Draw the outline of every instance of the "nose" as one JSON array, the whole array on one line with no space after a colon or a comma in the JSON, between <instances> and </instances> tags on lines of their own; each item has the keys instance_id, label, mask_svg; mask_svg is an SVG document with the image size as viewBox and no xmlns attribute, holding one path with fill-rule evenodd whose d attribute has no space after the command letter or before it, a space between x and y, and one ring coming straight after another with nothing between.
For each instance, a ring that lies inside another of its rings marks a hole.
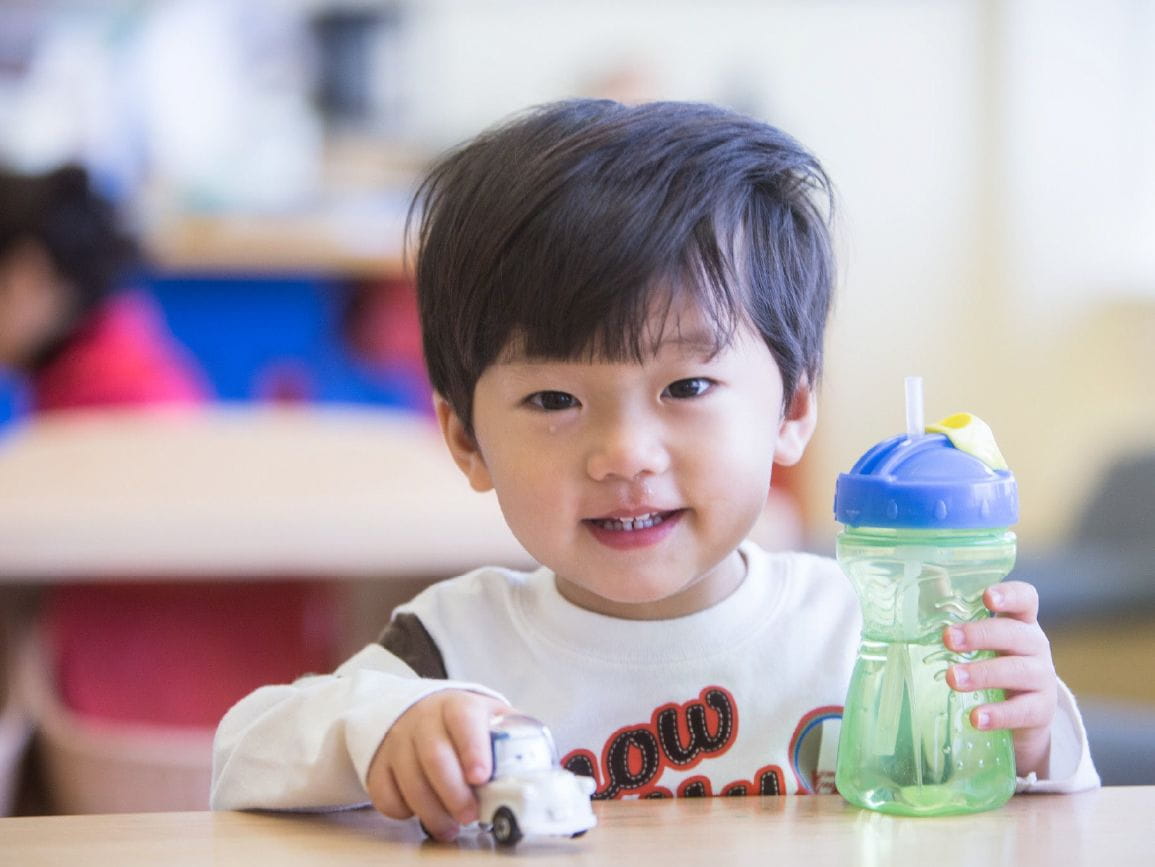
<instances>
[{"instance_id":1,"label":"nose","mask_svg":"<svg viewBox=\"0 0 1155 867\"><path fill-rule=\"evenodd\" d=\"M607 421L594 429L587 457L587 471L590 477L596 481L615 479L632 481L640 477L663 474L670 466L670 457L661 427L652 420L622 415Z\"/></svg>"}]
</instances>

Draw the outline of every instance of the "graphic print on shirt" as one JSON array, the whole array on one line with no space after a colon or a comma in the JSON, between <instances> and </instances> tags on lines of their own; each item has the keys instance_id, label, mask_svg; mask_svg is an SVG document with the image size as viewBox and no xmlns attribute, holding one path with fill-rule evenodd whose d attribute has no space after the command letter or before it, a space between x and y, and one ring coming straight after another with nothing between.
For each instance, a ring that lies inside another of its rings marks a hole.
<instances>
[{"instance_id":1,"label":"graphic print on shirt","mask_svg":"<svg viewBox=\"0 0 1155 867\"><path fill-rule=\"evenodd\" d=\"M664 770L685 771L728 752L737 739L739 716L737 703L729 690L717 685L704 688L697 698L680 704L671 702L656 708L648 722L621 727L611 734L602 749L600 758L588 749L575 749L566 754L561 764L571 772L592 777L597 785L593 799L733 796L786 794L786 781L782 768L770 763L757 768L749 779L730 781L716 792L709 775L695 775L679 782L675 791L660 782ZM805 713L792 734L789 754L799 793L833 791L833 774L818 769L814 783L809 780L810 773L799 768L799 757L819 742L825 722L841 721L841 706L823 706Z\"/></svg>"},{"instance_id":2,"label":"graphic print on shirt","mask_svg":"<svg viewBox=\"0 0 1155 867\"><path fill-rule=\"evenodd\" d=\"M797 794L836 794L834 764L843 711L843 706L829 705L816 708L805 714L799 722L792 735L788 753L791 767L798 785ZM809 746L815 757L816 765L812 775L801 767L801 757L807 753Z\"/></svg>"}]
</instances>

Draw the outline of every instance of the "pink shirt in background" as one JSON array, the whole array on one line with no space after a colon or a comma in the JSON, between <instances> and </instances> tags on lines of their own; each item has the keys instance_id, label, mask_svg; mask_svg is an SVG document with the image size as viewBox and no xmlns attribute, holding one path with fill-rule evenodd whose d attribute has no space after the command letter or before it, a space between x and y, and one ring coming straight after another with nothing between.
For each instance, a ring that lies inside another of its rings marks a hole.
<instances>
[{"instance_id":1,"label":"pink shirt in background","mask_svg":"<svg viewBox=\"0 0 1155 867\"><path fill-rule=\"evenodd\" d=\"M210 399L210 390L204 377L191 359L168 335L155 302L142 293L123 293L110 299L94 313L64 349L33 378L32 409L35 413L94 407L171 404L196 405Z\"/></svg>"},{"instance_id":2,"label":"pink shirt in background","mask_svg":"<svg viewBox=\"0 0 1155 867\"><path fill-rule=\"evenodd\" d=\"M56 688L63 703L75 713L94 718L158 725L212 727L233 703L262 684L291 681L302 673L326 671L332 668L336 628L335 604L331 588L313 582L280 580L263 582L120 581L110 575L107 582L56 586L45 594L42 621L52 661ZM193 407L210 399L210 387L193 360L170 338L156 303L142 293L124 293L107 301L32 382L32 407L35 414L98 407Z\"/></svg>"}]
</instances>

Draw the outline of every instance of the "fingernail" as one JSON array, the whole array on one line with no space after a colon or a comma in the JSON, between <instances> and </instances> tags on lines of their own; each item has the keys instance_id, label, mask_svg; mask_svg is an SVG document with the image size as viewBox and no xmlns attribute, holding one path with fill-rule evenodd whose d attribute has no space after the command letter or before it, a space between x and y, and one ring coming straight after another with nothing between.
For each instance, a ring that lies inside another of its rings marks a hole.
<instances>
[{"instance_id":1,"label":"fingernail","mask_svg":"<svg viewBox=\"0 0 1155 867\"><path fill-rule=\"evenodd\" d=\"M962 629L955 627L948 628L948 636L950 644L954 647L960 649L965 647L965 634Z\"/></svg>"},{"instance_id":2,"label":"fingernail","mask_svg":"<svg viewBox=\"0 0 1155 867\"><path fill-rule=\"evenodd\" d=\"M456 839L458 833L458 829L455 825L451 827L439 827L435 826L431 827L422 822L421 826L429 838L438 842L451 842Z\"/></svg>"},{"instance_id":3,"label":"fingernail","mask_svg":"<svg viewBox=\"0 0 1155 867\"><path fill-rule=\"evenodd\" d=\"M953 670L955 683L960 687L964 687L970 684L971 678L969 671L965 668L957 665Z\"/></svg>"},{"instance_id":4,"label":"fingernail","mask_svg":"<svg viewBox=\"0 0 1155 867\"><path fill-rule=\"evenodd\" d=\"M989 592L990 600L993 606L1000 607L1004 599L1004 595L1002 591L997 589L991 589Z\"/></svg>"},{"instance_id":5,"label":"fingernail","mask_svg":"<svg viewBox=\"0 0 1155 867\"><path fill-rule=\"evenodd\" d=\"M990 727L990 716L988 712L984 711L977 712L976 726L980 729L986 729Z\"/></svg>"}]
</instances>

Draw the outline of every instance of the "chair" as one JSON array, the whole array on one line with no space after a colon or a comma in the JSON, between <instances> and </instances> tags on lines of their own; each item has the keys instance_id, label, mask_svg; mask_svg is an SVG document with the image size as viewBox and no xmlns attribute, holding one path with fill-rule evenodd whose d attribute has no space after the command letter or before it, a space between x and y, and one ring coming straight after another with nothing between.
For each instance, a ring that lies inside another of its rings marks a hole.
<instances>
[{"instance_id":1,"label":"chair","mask_svg":"<svg viewBox=\"0 0 1155 867\"><path fill-rule=\"evenodd\" d=\"M1085 682L1099 685L1098 693L1088 690L1079 698L1093 756L1105 785L1155 784L1155 703L1111 695L1110 678L1094 679L1104 666L1115 665L1127 671L1127 684L1154 679L1142 669L1153 665L1151 658L1125 658L1146 654L1151 641L1144 640L1155 620L1155 450L1124 455L1111 464L1082 507L1066 543L1043 555L1023 555L1015 572L1036 585L1040 594L1040 616L1059 658L1065 646L1094 657L1082 674ZM1128 653L1126 643L1139 648Z\"/></svg>"}]
</instances>

